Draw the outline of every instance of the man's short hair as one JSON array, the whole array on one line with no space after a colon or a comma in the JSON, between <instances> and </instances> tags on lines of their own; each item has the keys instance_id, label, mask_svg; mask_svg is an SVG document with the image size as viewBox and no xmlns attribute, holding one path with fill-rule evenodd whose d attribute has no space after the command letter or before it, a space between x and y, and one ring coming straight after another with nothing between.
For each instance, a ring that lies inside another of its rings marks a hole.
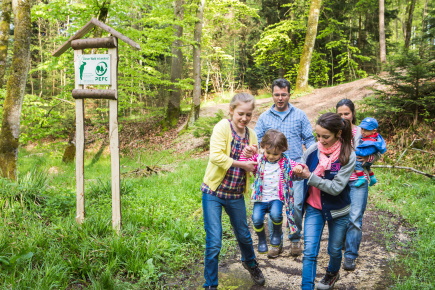
<instances>
[{"instance_id":1,"label":"man's short hair","mask_svg":"<svg viewBox=\"0 0 435 290\"><path fill-rule=\"evenodd\" d=\"M283 78L279 78L279 79L274 80L272 84L272 93L275 86L277 86L282 89L283 89L287 87L288 88L288 92L290 92L291 88L290 82L287 80Z\"/></svg>"}]
</instances>

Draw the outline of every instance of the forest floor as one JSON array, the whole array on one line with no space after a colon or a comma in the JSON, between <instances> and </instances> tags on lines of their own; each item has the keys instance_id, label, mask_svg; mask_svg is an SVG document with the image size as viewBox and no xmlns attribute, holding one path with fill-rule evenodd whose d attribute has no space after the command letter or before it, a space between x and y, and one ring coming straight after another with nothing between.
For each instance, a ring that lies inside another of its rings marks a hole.
<instances>
[{"instance_id":1,"label":"forest floor","mask_svg":"<svg viewBox=\"0 0 435 290\"><path fill-rule=\"evenodd\" d=\"M352 272L341 270L341 278L336 284L335 289L385 289L394 284L392 273L399 276L407 275L403 270L393 263L397 256L403 254L411 239L409 235L412 230L403 221L400 217L395 216L388 212L383 212L375 209L371 202L369 192L369 205L364 217L364 226L362 242L356 270ZM257 257L267 282L263 287L254 285L248 273L241 265L238 248L220 259L219 274L219 289L299 289L301 281L302 255L298 257L292 257L289 253L289 240L284 238L284 252L277 259L268 259L265 254L258 254ZM354 101L360 100L373 93L372 88L380 88L379 84L371 78L366 78L349 83L327 88L317 89L305 96L290 100L291 104L305 111L313 125L320 111L332 109L341 98L348 98ZM183 278L168 284L174 288L191 289L201 289L203 281L202 272L202 260L198 262ZM318 259L316 283L323 277L328 262L327 245L327 235L328 231L326 226L323 233L320 253ZM258 100L254 116L249 126L254 127L259 115L273 104L272 98ZM177 145L179 151L192 146L201 146L201 139L190 136L178 140ZM228 104L221 104L210 107L201 108L201 116L213 116L219 109L228 112ZM257 245L256 235L252 233L255 249ZM199 157L206 158L209 152L205 152ZM376 189L370 187L370 191Z\"/></svg>"}]
</instances>

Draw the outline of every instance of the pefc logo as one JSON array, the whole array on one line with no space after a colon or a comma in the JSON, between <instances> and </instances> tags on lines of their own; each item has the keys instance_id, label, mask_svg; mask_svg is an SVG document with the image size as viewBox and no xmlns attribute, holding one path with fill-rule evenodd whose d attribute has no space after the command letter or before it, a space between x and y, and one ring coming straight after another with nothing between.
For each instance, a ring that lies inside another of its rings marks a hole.
<instances>
[{"instance_id":1,"label":"pefc logo","mask_svg":"<svg viewBox=\"0 0 435 290\"><path fill-rule=\"evenodd\" d=\"M99 62L96 67L95 69L95 73L99 76L102 76L107 72L108 66L106 62Z\"/></svg>"}]
</instances>

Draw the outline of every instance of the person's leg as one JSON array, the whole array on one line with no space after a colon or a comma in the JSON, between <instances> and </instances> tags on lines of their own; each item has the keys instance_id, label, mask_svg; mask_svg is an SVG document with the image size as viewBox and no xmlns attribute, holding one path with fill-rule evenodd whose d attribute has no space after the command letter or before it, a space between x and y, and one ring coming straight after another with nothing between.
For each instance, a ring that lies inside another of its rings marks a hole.
<instances>
[{"instance_id":1,"label":"person's leg","mask_svg":"<svg viewBox=\"0 0 435 290\"><path fill-rule=\"evenodd\" d=\"M258 252L261 253L267 253L268 249L264 224L264 218L268 207L268 203L262 202L255 202L253 208L252 220L253 224L254 231L255 231L258 237Z\"/></svg>"},{"instance_id":2,"label":"person's leg","mask_svg":"<svg viewBox=\"0 0 435 290\"><path fill-rule=\"evenodd\" d=\"M241 260L249 262L255 260L255 253L253 248L253 244L250 232L248 226L246 216L246 211L245 202L243 198L239 199L231 200L226 200L225 210L229 217L239 246L241 251Z\"/></svg>"},{"instance_id":3,"label":"person's leg","mask_svg":"<svg viewBox=\"0 0 435 290\"><path fill-rule=\"evenodd\" d=\"M355 163L355 167L354 169L358 178L358 179L355 184L356 187L359 187L366 183L366 180L364 175L363 162L357 160Z\"/></svg>"},{"instance_id":4,"label":"person's leg","mask_svg":"<svg viewBox=\"0 0 435 290\"><path fill-rule=\"evenodd\" d=\"M315 284L317 289L332 289L339 278L340 277L339 272L340 267L342 258L342 249L345 236L349 219L347 215L328 221L328 253L330 257L328 266L326 272L324 276L319 283Z\"/></svg>"},{"instance_id":5,"label":"person's leg","mask_svg":"<svg viewBox=\"0 0 435 290\"><path fill-rule=\"evenodd\" d=\"M218 286L218 261L222 243L222 223L221 221L223 201L219 198L208 194L203 193L202 200L204 223L204 227L206 234L206 244L204 264L204 276L205 280L204 287L214 286Z\"/></svg>"},{"instance_id":6,"label":"person's leg","mask_svg":"<svg viewBox=\"0 0 435 290\"><path fill-rule=\"evenodd\" d=\"M362 226L363 216L367 205L368 193L368 184L366 183L360 187L356 187L355 184L356 181L349 181L350 190L351 210L349 216L349 223L347 229L345 243L345 252L344 254L346 262L344 266L349 263L349 267L344 267L345 270L354 270L354 260L358 257L358 253L362 237ZM348 259L352 259L348 261Z\"/></svg>"},{"instance_id":7,"label":"person's leg","mask_svg":"<svg viewBox=\"0 0 435 290\"><path fill-rule=\"evenodd\" d=\"M256 260L255 254L251 237L246 218L246 211L245 202L243 198L239 199L233 200L227 200L226 203L225 209L230 218L231 223L238 242L239 247L241 251L241 260L244 268L248 270L252 278L256 284L261 285L265 285L265 280Z\"/></svg>"},{"instance_id":8,"label":"person's leg","mask_svg":"<svg viewBox=\"0 0 435 290\"><path fill-rule=\"evenodd\" d=\"M322 212L308 205L306 209L305 215L304 228L304 243L302 275L302 284L301 286L303 290L308 290L314 289L314 282L316 275L317 258L319 251L321 238L325 222L322 215Z\"/></svg>"},{"instance_id":9,"label":"person's leg","mask_svg":"<svg viewBox=\"0 0 435 290\"><path fill-rule=\"evenodd\" d=\"M269 206L270 212L269 216L272 221L273 225L272 232L272 237L270 241L271 245L273 246L277 246L281 245L282 241L282 228L283 216L282 212L283 208L283 203L279 200L274 200L270 202L269 201Z\"/></svg>"},{"instance_id":10,"label":"person's leg","mask_svg":"<svg viewBox=\"0 0 435 290\"><path fill-rule=\"evenodd\" d=\"M290 233L288 237L290 241L290 254L293 256L299 256L302 252L301 244L300 242L302 229L302 225L304 209L304 200L303 187L304 181L303 180L299 181L293 181L294 197L294 208L293 215L296 226L298 228L296 232L291 235Z\"/></svg>"}]
</instances>

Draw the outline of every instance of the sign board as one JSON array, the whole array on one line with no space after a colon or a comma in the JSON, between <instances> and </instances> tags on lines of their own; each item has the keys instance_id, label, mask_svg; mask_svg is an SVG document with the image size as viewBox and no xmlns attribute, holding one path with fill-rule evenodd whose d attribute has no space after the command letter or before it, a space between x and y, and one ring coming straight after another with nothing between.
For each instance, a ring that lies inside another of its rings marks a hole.
<instances>
[{"instance_id":1,"label":"sign board","mask_svg":"<svg viewBox=\"0 0 435 290\"><path fill-rule=\"evenodd\" d=\"M111 85L110 72L110 59L111 61L110 54L90 54L88 55L84 54L79 56L75 66L75 71L76 77L79 85L86 85L90 84L99 85Z\"/></svg>"}]
</instances>

